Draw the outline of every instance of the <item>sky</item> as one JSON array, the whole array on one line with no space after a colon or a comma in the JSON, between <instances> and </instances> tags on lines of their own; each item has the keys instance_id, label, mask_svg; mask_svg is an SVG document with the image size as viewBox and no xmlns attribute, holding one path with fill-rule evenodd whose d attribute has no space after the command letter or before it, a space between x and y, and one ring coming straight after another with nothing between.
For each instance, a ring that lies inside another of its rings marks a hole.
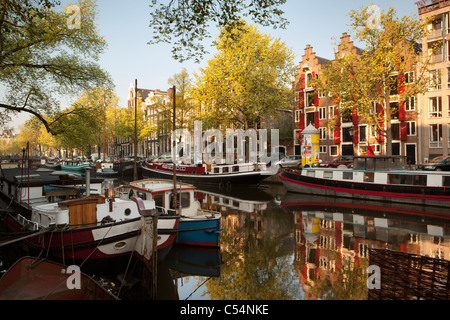
<instances>
[{"instance_id":1,"label":"sky","mask_svg":"<svg viewBox=\"0 0 450 320\"><path fill-rule=\"evenodd\" d=\"M128 92L131 84L138 80L138 88L167 90L169 88L168 79L185 68L193 78L192 74L205 66L207 60L213 56L206 56L202 62L198 63L191 61L180 63L172 58L170 44L163 44L149 45L148 41L152 39L152 30L149 25L150 21L150 11L149 4L152 0L97 0L98 12L97 24L100 34L107 41L108 47L99 62L102 68L110 73L115 84L116 93L120 100L120 106L127 107ZM296 0L287 0L285 5L281 9L285 12L284 16L289 21L289 25L284 29L278 29L258 27L260 31L281 39L296 55L296 63L300 62L306 45L311 45L316 55L329 59L334 59L334 38L339 38L343 32L349 31L349 20L348 13L354 9L358 9L374 4L385 10L391 7L396 8L398 17L407 16L418 16L418 10L414 0L326 0L318 1ZM20 115L11 125L16 128L24 121L25 117ZM75 3L78 1L61 0L62 4ZM61 101L69 106L71 100ZM206 47L210 46L213 39L209 39ZM211 47L210 53L215 50Z\"/></svg>"}]
</instances>

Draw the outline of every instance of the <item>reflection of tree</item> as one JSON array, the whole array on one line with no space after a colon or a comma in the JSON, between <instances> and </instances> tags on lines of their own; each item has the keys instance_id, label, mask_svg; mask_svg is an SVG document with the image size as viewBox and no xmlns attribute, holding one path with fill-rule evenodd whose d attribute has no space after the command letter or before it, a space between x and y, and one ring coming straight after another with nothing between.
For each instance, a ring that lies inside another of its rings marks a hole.
<instances>
[{"instance_id":1,"label":"reflection of tree","mask_svg":"<svg viewBox=\"0 0 450 320\"><path fill-rule=\"evenodd\" d=\"M347 258L343 257L341 261L341 268L334 270L328 270L322 275L317 277L314 287L311 290L312 294L318 299L327 300L367 300L367 274L366 270L369 264L367 259L355 260L352 258ZM335 252L336 258L339 255Z\"/></svg>"},{"instance_id":2,"label":"reflection of tree","mask_svg":"<svg viewBox=\"0 0 450 320\"><path fill-rule=\"evenodd\" d=\"M261 239L253 229L249 227L250 223L244 223L244 226L238 226L234 228L226 228L221 235L221 242L226 244L221 251L224 264L221 270L221 277L210 280L206 285L209 296L212 300L289 300L294 299L295 290L291 282L286 282L286 279L292 278L292 260L287 254L288 252L282 244L282 237L277 235L265 236Z\"/></svg>"}]
</instances>

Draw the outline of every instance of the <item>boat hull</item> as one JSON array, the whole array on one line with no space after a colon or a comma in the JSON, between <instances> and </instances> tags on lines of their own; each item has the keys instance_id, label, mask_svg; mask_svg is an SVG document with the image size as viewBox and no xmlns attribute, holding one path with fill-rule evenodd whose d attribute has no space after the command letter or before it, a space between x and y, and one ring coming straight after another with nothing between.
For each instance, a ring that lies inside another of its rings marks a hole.
<instances>
[{"instance_id":1,"label":"boat hull","mask_svg":"<svg viewBox=\"0 0 450 320\"><path fill-rule=\"evenodd\" d=\"M305 176L295 171L285 170L278 175L286 189L290 192L349 198L365 200L371 200L385 202L412 203L429 206L450 207L450 188L440 187L432 187L416 185L394 185L375 183L369 183L328 179Z\"/></svg>"},{"instance_id":2,"label":"boat hull","mask_svg":"<svg viewBox=\"0 0 450 320\"><path fill-rule=\"evenodd\" d=\"M220 227L221 219L219 214L213 218L182 218L179 225L178 236L176 242L182 245L202 246L209 247L218 247L219 245Z\"/></svg>"},{"instance_id":3,"label":"boat hull","mask_svg":"<svg viewBox=\"0 0 450 320\"><path fill-rule=\"evenodd\" d=\"M119 300L103 288L92 278L82 272L79 273L79 283L70 278L77 276L73 273L61 272L68 270L67 266L46 260L40 260L36 258L28 257L23 257L14 264L5 274L0 281L0 300ZM68 284L74 285L74 281L78 288L69 288Z\"/></svg>"},{"instance_id":4,"label":"boat hull","mask_svg":"<svg viewBox=\"0 0 450 320\"><path fill-rule=\"evenodd\" d=\"M177 172L176 175L177 180L188 183L213 185L225 187L235 184L254 185L259 183L271 175L268 173L257 171L252 171L250 172L245 172L225 174L200 174L190 173L186 174L181 172ZM173 172L155 169L147 167L142 167L142 174L144 178L173 179Z\"/></svg>"},{"instance_id":5,"label":"boat hull","mask_svg":"<svg viewBox=\"0 0 450 320\"><path fill-rule=\"evenodd\" d=\"M98 260L120 258L128 256L133 253L136 253L136 245L137 239L141 233L142 224L141 217L119 222L80 228L68 226L62 226L59 230L57 229L25 239L26 244L34 251L46 250L56 259L63 260L70 259L79 262L87 259L92 260ZM176 233L179 223L179 216L159 218L157 247L158 253L158 261L163 260L170 250L176 238ZM9 214L7 220L7 225L12 232L24 232L24 226L14 214Z\"/></svg>"}]
</instances>

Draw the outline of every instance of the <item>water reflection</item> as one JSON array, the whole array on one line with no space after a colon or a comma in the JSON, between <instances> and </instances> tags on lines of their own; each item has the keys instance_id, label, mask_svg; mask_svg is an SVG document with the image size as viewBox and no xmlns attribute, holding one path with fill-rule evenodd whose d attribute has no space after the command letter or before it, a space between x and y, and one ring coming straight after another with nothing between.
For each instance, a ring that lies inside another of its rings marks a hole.
<instances>
[{"instance_id":1,"label":"water reflection","mask_svg":"<svg viewBox=\"0 0 450 320\"><path fill-rule=\"evenodd\" d=\"M226 300L230 299L281 300L316 299L368 299L367 274L366 270L370 263L369 249L388 249L392 251L418 254L422 256L450 260L450 246L449 215L444 211L414 206L389 206L371 202L364 203L287 193L283 195L281 203L277 200L280 194L271 194L272 200L253 198L252 204L246 199L204 192L203 205L223 212L223 224L224 230L221 237L221 254L223 262L220 272L220 276L211 278L184 276L184 282L179 281L177 287L180 299L193 299L189 291L194 289L202 294L194 298Z\"/></svg>"}]
</instances>

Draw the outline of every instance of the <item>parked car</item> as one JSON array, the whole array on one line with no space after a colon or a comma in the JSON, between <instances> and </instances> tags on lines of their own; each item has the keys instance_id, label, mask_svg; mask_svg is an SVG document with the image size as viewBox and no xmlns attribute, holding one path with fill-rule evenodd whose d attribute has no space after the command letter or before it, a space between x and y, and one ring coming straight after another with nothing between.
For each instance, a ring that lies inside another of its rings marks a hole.
<instances>
[{"instance_id":1,"label":"parked car","mask_svg":"<svg viewBox=\"0 0 450 320\"><path fill-rule=\"evenodd\" d=\"M163 163L172 163L172 157L170 153L169 154L165 154L161 155L155 159L150 162Z\"/></svg>"},{"instance_id":2,"label":"parked car","mask_svg":"<svg viewBox=\"0 0 450 320\"><path fill-rule=\"evenodd\" d=\"M450 156L446 155L442 156L440 156L433 158L430 162L418 165L417 170L438 171L450 171Z\"/></svg>"},{"instance_id":3,"label":"parked car","mask_svg":"<svg viewBox=\"0 0 450 320\"><path fill-rule=\"evenodd\" d=\"M330 161L322 162L321 162L317 165L320 167L336 168L341 165L347 166L353 164L353 156L339 156L334 159Z\"/></svg>"},{"instance_id":4,"label":"parked car","mask_svg":"<svg viewBox=\"0 0 450 320\"><path fill-rule=\"evenodd\" d=\"M286 156L280 160L276 162L276 165L280 167L280 168L295 167L299 167L301 164L301 156L297 155L288 155L290 156Z\"/></svg>"}]
</instances>

